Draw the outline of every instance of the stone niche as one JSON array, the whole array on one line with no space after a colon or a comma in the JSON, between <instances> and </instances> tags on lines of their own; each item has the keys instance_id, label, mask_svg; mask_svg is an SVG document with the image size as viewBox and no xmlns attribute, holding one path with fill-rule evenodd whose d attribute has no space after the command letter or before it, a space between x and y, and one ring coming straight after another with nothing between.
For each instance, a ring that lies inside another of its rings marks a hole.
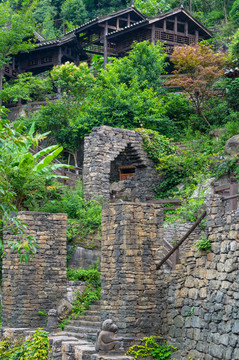
<instances>
[{"instance_id":1,"label":"stone niche","mask_svg":"<svg viewBox=\"0 0 239 360\"><path fill-rule=\"evenodd\" d=\"M66 238L67 214L56 214L29 212L19 212L19 218L28 225L26 232L36 238L39 247L36 253L30 261L26 263L20 263L20 255L13 252L7 246L8 240L15 237L5 232L4 237L4 250L7 252L3 258L2 283L2 326L10 328L33 328L46 326L46 316L39 315L39 311L47 313L51 309L57 307L59 301L66 295L67 289L66 266L66 258L67 254L66 247Z\"/></svg>"},{"instance_id":2,"label":"stone niche","mask_svg":"<svg viewBox=\"0 0 239 360\"><path fill-rule=\"evenodd\" d=\"M149 159L147 154L142 145L142 138L139 132L104 126L93 128L92 133L85 137L84 148L83 181L85 198L88 199L103 197L104 200L108 200L116 196L128 201L134 201L136 200L143 201L154 198L154 194L152 188L159 184L160 178L155 169L155 165L151 159Z\"/></svg>"}]
</instances>

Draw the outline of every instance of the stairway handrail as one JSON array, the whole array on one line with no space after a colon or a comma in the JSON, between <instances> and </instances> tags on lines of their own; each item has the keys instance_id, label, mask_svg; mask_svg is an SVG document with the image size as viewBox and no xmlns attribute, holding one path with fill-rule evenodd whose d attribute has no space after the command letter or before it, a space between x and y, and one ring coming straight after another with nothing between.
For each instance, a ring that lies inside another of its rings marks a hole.
<instances>
[{"instance_id":1,"label":"stairway handrail","mask_svg":"<svg viewBox=\"0 0 239 360\"><path fill-rule=\"evenodd\" d=\"M173 248L163 259L156 267L156 270L159 270L160 268L168 259L182 244L189 236L201 222L205 217L207 215L207 211L205 210L202 214L196 221L183 237Z\"/></svg>"}]
</instances>

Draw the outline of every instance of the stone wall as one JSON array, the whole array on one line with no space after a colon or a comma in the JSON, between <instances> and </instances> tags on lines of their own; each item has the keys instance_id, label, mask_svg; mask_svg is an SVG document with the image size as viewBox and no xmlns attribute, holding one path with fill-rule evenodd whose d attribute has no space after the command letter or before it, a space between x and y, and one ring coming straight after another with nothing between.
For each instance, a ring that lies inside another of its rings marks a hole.
<instances>
[{"instance_id":1,"label":"stone wall","mask_svg":"<svg viewBox=\"0 0 239 360\"><path fill-rule=\"evenodd\" d=\"M68 267L72 268L77 269L80 267L86 269L90 266L94 264L99 260L100 263L101 253L101 251L96 249L88 249L81 247L78 246L73 250L72 255L68 263ZM72 251L69 247L69 251L71 252Z\"/></svg>"},{"instance_id":2,"label":"stone wall","mask_svg":"<svg viewBox=\"0 0 239 360\"><path fill-rule=\"evenodd\" d=\"M173 359L187 359L189 355L196 360L239 360L239 211L228 212L228 205L216 195L209 199L207 207L207 226L206 230L212 246L210 252L199 251L195 246L195 241L201 234L196 232L190 237L184 247L180 262L172 272L168 273L168 267L155 271L155 265L163 256L163 240L162 210L155 205L140 203L121 203L111 204L103 210L102 237L102 321L108 317L112 318L119 326L119 332L127 337L132 337L152 334L156 335L161 334L179 349L173 355ZM186 230L190 224L186 224ZM169 239L169 231L166 238Z\"/></svg>"},{"instance_id":3,"label":"stone wall","mask_svg":"<svg viewBox=\"0 0 239 360\"><path fill-rule=\"evenodd\" d=\"M161 311L160 332L168 338L170 342L178 346L179 350L175 358L184 359L189 355L195 359L213 360L217 359L234 360L239 359L239 260L239 211L226 212L227 205L220 200L220 196L214 196L208 203L208 236L213 246L210 252L198 252L191 239L191 249L185 253L185 257L177 268L168 275L162 270L158 270L158 286L160 290Z\"/></svg>"},{"instance_id":4,"label":"stone wall","mask_svg":"<svg viewBox=\"0 0 239 360\"><path fill-rule=\"evenodd\" d=\"M148 198L153 198L152 188L159 184L160 179L155 169L155 164L148 158L147 154L142 145L142 137L138 132L104 126L93 128L91 135L85 136L84 149L83 180L84 190L84 196L88 199L102 197L106 200L110 200L110 192L113 190L121 193L123 198L129 200L139 199L140 201L144 201ZM135 172L132 178L119 182L119 165L131 165L135 166Z\"/></svg>"},{"instance_id":5,"label":"stone wall","mask_svg":"<svg viewBox=\"0 0 239 360\"><path fill-rule=\"evenodd\" d=\"M66 270L66 238L67 216L64 214L55 214L28 212L21 212L18 217L24 222L28 224L27 233L34 236L40 246L33 258L27 263L20 264L20 256L8 249L7 245L8 239L13 237L6 233L4 235L4 246L6 254L3 258L2 285L2 327L9 327L34 328L46 325L46 318L38 314L38 311L43 311L47 313L49 309L56 308L58 303L66 294L67 289Z\"/></svg>"},{"instance_id":6,"label":"stone wall","mask_svg":"<svg viewBox=\"0 0 239 360\"><path fill-rule=\"evenodd\" d=\"M102 295L101 305L102 321L109 317L119 326L119 334L129 337L134 337L153 333L158 330L159 324L157 320L159 317L158 295L160 291L156 285L157 277L155 264L159 256L158 251L159 245L162 241L162 226L163 214L161 206L143 203L137 203L122 202L104 206L102 220L102 252L101 263Z\"/></svg>"},{"instance_id":7,"label":"stone wall","mask_svg":"<svg viewBox=\"0 0 239 360\"><path fill-rule=\"evenodd\" d=\"M164 227L164 234L163 239L169 243L173 246L181 240L182 238L188 231L192 226L192 222L186 222L182 223L175 223ZM203 227L198 226L190 235L187 241L186 241L180 246L179 251L179 259L184 259L187 252L191 250L192 244L199 240L201 236L205 235L207 230Z\"/></svg>"}]
</instances>

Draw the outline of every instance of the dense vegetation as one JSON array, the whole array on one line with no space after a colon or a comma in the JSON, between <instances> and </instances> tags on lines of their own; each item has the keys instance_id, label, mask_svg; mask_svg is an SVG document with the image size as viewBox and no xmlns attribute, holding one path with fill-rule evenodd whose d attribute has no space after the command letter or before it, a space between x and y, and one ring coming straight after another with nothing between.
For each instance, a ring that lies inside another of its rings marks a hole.
<instances>
[{"instance_id":1,"label":"dense vegetation","mask_svg":"<svg viewBox=\"0 0 239 360\"><path fill-rule=\"evenodd\" d=\"M11 126L3 116L1 122L2 143L0 153L0 164L1 178L0 183L1 213L9 214L20 209L59 212L67 212L69 217L68 240L78 237L81 241L100 227L101 201L87 203L83 198L81 185L71 190L53 182L53 173L43 171L44 166L38 168L37 161L48 153L48 159L53 159L60 151L51 145L55 143L64 148L63 161L79 166L79 146L85 134L89 133L94 126L107 125L131 129L140 128L145 140L145 146L155 163L159 173L165 175L164 180L155 191L157 197L180 196L184 199L188 199L199 184L211 177L218 178L222 173L238 171L235 159L226 159L224 152L225 141L239 131L238 120L238 79L229 79L222 76L225 67L238 65L239 51L238 14L239 8L238 1L223 1L215 0L211 2L190 0L184 2L185 7L207 26L216 31L214 39L195 46L176 47L171 60L176 69L173 76L165 85L160 75L167 73L166 55L162 44L151 45L146 42L134 44L132 51L125 58L111 59L106 69L102 68L102 59L96 56L92 59L91 68L84 62L78 66L70 63L55 67L48 75L34 77L29 73L21 74L15 82L4 83L0 96L0 100L46 100L55 95L56 89L61 89L61 95L59 99L44 106L27 118L22 118ZM25 37L35 26L48 37L60 34L66 26L70 27L78 25L97 15L120 9L130 4L126 1L42 0L32 2L10 0L0 2L0 18L4 30L7 21L11 21L13 25L6 42L0 42L0 67L9 60L9 54L32 47L31 42L25 43L22 37L17 37L17 31L21 30ZM135 0L134 4L143 12L149 16L155 15L159 10L166 11L176 6L180 5L180 1ZM45 143L51 146L44 152L33 156L27 151L42 137L33 134L35 128L38 134L52 132ZM224 134L218 139L210 139L209 131L217 127L225 128ZM179 150L173 143L180 141L184 143L184 150ZM17 244L20 253L24 246L31 253L27 243ZM200 206L200 201L190 206L197 211ZM1 223L6 226L8 218L2 217ZM20 28L14 27L21 15ZM195 211L187 216L194 220ZM14 156L8 150L11 146L14 151ZM49 166L45 159L40 164ZM17 46L12 48L15 37ZM223 49L228 48L228 52L218 51Z\"/></svg>"},{"instance_id":2,"label":"dense vegetation","mask_svg":"<svg viewBox=\"0 0 239 360\"><path fill-rule=\"evenodd\" d=\"M129 0L38 0L30 3L34 5L33 18L38 29L47 38L51 38L61 34L61 33L85 22L95 17L107 14L113 11L119 10L133 3L140 10L148 16L154 16L160 11L167 11L182 4L182 0L137 0L133 1ZM216 40L218 44L223 45L227 43L233 33L237 29L239 20L239 4L238 0L214 0L210 1L206 0L184 0L184 7L192 13L199 20L207 26L217 32ZM8 3L15 12L21 10L22 6L26 6L30 2L25 0L2 0L1 3Z\"/></svg>"}]
</instances>

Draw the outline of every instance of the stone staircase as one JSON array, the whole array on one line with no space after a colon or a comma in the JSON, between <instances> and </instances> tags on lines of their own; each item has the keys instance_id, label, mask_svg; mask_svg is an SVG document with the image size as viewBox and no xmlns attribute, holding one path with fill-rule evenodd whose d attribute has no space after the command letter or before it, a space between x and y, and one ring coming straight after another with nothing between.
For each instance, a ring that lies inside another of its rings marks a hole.
<instances>
[{"instance_id":1,"label":"stone staircase","mask_svg":"<svg viewBox=\"0 0 239 360\"><path fill-rule=\"evenodd\" d=\"M71 320L71 323L64 328L64 332L68 333L70 335L82 340L82 339L95 343L96 339L97 332L100 328L101 324L100 309L100 301L95 301L94 305L90 305L90 307L86 314L82 316L80 316L76 319Z\"/></svg>"},{"instance_id":2,"label":"stone staircase","mask_svg":"<svg viewBox=\"0 0 239 360\"><path fill-rule=\"evenodd\" d=\"M95 347L97 332L100 328L101 323L100 310L100 301L97 301L93 306L92 304L86 314L75 319L73 319L69 325L65 326L64 331L53 334L50 338L50 342L52 349L50 359L53 360L119 360L133 360L133 358L122 355L111 355L105 356L96 354Z\"/></svg>"}]
</instances>

